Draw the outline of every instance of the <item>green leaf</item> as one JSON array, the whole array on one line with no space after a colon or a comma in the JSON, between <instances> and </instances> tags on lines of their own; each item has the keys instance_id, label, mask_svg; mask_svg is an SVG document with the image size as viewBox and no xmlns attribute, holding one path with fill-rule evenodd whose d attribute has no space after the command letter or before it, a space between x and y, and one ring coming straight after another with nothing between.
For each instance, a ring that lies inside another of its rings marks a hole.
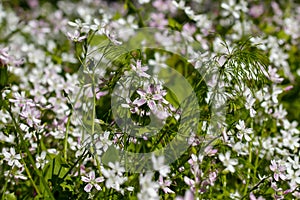
<instances>
[{"instance_id":1,"label":"green leaf","mask_svg":"<svg viewBox=\"0 0 300 200\"><path fill-rule=\"evenodd\" d=\"M182 25L172 18L170 18L168 19L169 25L169 27L175 30L181 30L182 29Z\"/></svg>"},{"instance_id":2,"label":"green leaf","mask_svg":"<svg viewBox=\"0 0 300 200\"><path fill-rule=\"evenodd\" d=\"M65 182L61 183L60 185L63 189L63 191L68 191L66 190L73 191L73 189L70 184L69 184Z\"/></svg>"},{"instance_id":3,"label":"green leaf","mask_svg":"<svg viewBox=\"0 0 300 200\"><path fill-rule=\"evenodd\" d=\"M108 164L110 162L114 163L119 160L119 152L115 147L111 145L107 150L102 156L102 162L106 164Z\"/></svg>"},{"instance_id":4,"label":"green leaf","mask_svg":"<svg viewBox=\"0 0 300 200\"><path fill-rule=\"evenodd\" d=\"M5 194L4 197L5 200L16 200L17 199L15 195L13 194L15 193L8 193L10 194Z\"/></svg>"},{"instance_id":5,"label":"green leaf","mask_svg":"<svg viewBox=\"0 0 300 200\"><path fill-rule=\"evenodd\" d=\"M0 90L1 90L7 85L8 81L8 72L7 67L3 66L5 67L0 66Z\"/></svg>"},{"instance_id":6,"label":"green leaf","mask_svg":"<svg viewBox=\"0 0 300 200\"><path fill-rule=\"evenodd\" d=\"M46 181L49 181L53 184L51 185L59 184L59 182L64 182L61 180L62 181L57 180L61 178L68 172L68 166L69 166L63 158L63 156L62 154L58 154L44 167L43 171L44 177Z\"/></svg>"}]
</instances>

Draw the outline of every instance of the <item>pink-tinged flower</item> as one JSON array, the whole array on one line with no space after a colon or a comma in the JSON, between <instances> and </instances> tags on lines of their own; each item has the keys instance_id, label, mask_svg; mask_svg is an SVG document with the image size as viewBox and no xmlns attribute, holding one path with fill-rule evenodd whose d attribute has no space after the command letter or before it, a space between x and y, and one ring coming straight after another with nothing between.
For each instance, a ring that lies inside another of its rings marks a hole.
<instances>
[{"instance_id":1,"label":"pink-tinged flower","mask_svg":"<svg viewBox=\"0 0 300 200\"><path fill-rule=\"evenodd\" d=\"M217 175L218 171L212 171L214 172L210 172L209 175L209 183L212 187L214 184L217 179Z\"/></svg>"},{"instance_id":2,"label":"pink-tinged flower","mask_svg":"<svg viewBox=\"0 0 300 200\"><path fill-rule=\"evenodd\" d=\"M20 93L17 92L13 93L13 98L9 99L9 101L15 104L15 106L22 108L22 107L27 106L35 106L34 101L33 103L32 99L28 99L25 94L25 91L23 91Z\"/></svg>"},{"instance_id":3,"label":"pink-tinged flower","mask_svg":"<svg viewBox=\"0 0 300 200\"><path fill-rule=\"evenodd\" d=\"M271 6L275 14L275 16L282 16L283 14L283 13L278 3L274 1L272 1L271 4Z\"/></svg>"},{"instance_id":4,"label":"pink-tinged flower","mask_svg":"<svg viewBox=\"0 0 300 200\"><path fill-rule=\"evenodd\" d=\"M277 165L277 162L275 160L271 160L271 163L270 168L274 173L274 175L273 176L276 181L279 181L279 177L280 178L283 180L287 179L286 178L286 176L282 173L285 172L286 168L282 165L278 163Z\"/></svg>"},{"instance_id":5,"label":"pink-tinged flower","mask_svg":"<svg viewBox=\"0 0 300 200\"><path fill-rule=\"evenodd\" d=\"M192 167L196 166L199 162L199 161L198 157L194 154L192 154L190 160L189 158L188 162Z\"/></svg>"},{"instance_id":6,"label":"pink-tinged flower","mask_svg":"<svg viewBox=\"0 0 300 200\"><path fill-rule=\"evenodd\" d=\"M254 5L250 8L249 13L252 17L257 18L263 14L264 10L264 6L262 5Z\"/></svg>"},{"instance_id":7,"label":"pink-tinged flower","mask_svg":"<svg viewBox=\"0 0 300 200\"><path fill-rule=\"evenodd\" d=\"M69 39L75 42L80 42L87 38L87 37L86 35L82 36L80 36L80 32L77 30L75 30L75 32L73 34L69 32L67 32L67 35Z\"/></svg>"},{"instance_id":8,"label":"pink-tinged flower","mask_svg":"<svg viewBox=\"0 0 300 200\"><path fill-rule=\"evenodd\" d=\"M194 195L191 190L187 190L185 193L185 196L183 197L176 197L176 200L194 200Z\"/></svg>"},{"instance_id":9,"label":"pink-tinged flower","mask_svg":"<svg viewBox=\"0 0 300 200\"><path fill-rule=\"evenodd\" d=\"M93 171L91 171L88 176L89 177L83 176L82 175L81 180L84 182L88 183L84 188L84 189L86 192L90 192L93 187L94 186L98 191L101 190L101 187L97 184L104 181L104 178L102 177L95 178L95 172Z\"/></svg>"},{"instance_id":10,"label":"pink-tinged flower","mask_svg":"<svg viewBox=\"0 0 300 200\"><path fill-rule=\"evenodd\" d=\"M30 20L28 23L28 28L30 28L30 30L33 34L37 34L35 35L40 38L44 38L46 34L51 32L51 30L48 23L43 20Z\"/></svg>"},{"instance_id":11,"label":"pink-tinged flower","mask_svg":"<svg viewBox=\"0 0 300 200\"><path fill-rule=\"evenodd\" d=\"M39 1L37 0L27 0L28 5L32 8L37 8L39 5Z\"/></svg>"},{"instance_id":12,"label":"pink-tinged flower","mask_svg":"<svg viewBox=\"0 0 300 200\"><path fill-rule=\"evenodd\" d=\"M249 198L251 200L266 200L264 198L260 196L257 198L255 196L251 191Z\"/></svg>"},{"instance_id":13,"label":"pink-tinged flower","mask_svg":"<svg viewBox=\"0 0 300 200\"><path fill-rule=\"evenodd\" d=\"M0 66L3 65L12 64L10 65L18 66L24 63L24 60L22 59L17 59L14 57L9 55L8 51L8 47L4 47L6 48L0 48Z\"/></svg>"},{"instance_id":14,"label":"pink-tinged flower","mask_svg":"<svg viewBox=\"0 0 300 200\"><path fill-rule=\"evenodd\" d=\"M295 190L292 194L295 198L296 196L296 199L300 199L300 192L296 191Z\"/></svg>"},{"instance_id":15,"label":"pink-tinged flower","mask_svg":"<svg viewBox=\"0 0 300 200\"><path fill-rule=\"evenodd\" d=\"M27 180L28 178L23 174L24 172L24 167L20 167L22 168L18 168L17 170L9 170L4 172L4 175L5 177L10 179L11 180L15 179L16 180Z\"/></svg>"},{"instance_id":16,"label":"pink-tinged flower","mask_svg":"<svg viewBox=\"0 0 300 200\"><path fill-rule=\"evenodd\" d=\"M283 192L284 195L291 193L295 188L291 188L289 189L288 189L284 191Z\"/></svg>"},{"instance_id":17,"label":"pink-tinged flower","mask_svg":"<svg viewBox=\"0 0 300 200\"><path fill-rule=\"evenodd\" d=\"M111 42L115 45L121 45L122 43L122 42L117 40L117 36L116 33L107 29L104 29L104 33Z\"/></svg>"},{"instance_id":18,"label":"pink-tinged flower","mask_svg":"<svg viewBox=\"0 0 300 200\"><path fill-rule=\"evenodd\" d=\"M186 176L184 178L184 182L189 186L190 186L191 191L195 192L193 191L195 191L195 187L198 183L199 185L199 178L195 178L198 179L196 181Z\"/></svg>"},{"instance_id":19,"label":"pink-tinged flower","mask_svg":"<svg viewBox=\"0 0 300 200\"><path fill-rule=\"evenodd\" d=\"M131 64L131 66L134 72L135 71L139 76L147 78L150 78L150 75L144 72L148 70L148 66L146 66L142 67L141 60L137 60L136 65Z\"/></svg>"},{"instance_id":20,"label":"pink-tinged flower","mask_svg":"<svg viewBox=\"0 0 300 200\"><path fill-rule=\"evenodd\" d=\"M158 182L160 186L164 192L165 193L176 193L170 189L169 186L171 185L171 181L169 180L164 180L163 176L160 175L159 178Z\"/></svg>"},{"instance_id":21,"label":"pink-tinged flower","mask_svg":"<svg viewBox=\"0 0 300 200\"><path fill-rule=\"evenodd\" d=\"M196 27L193 25L189 23L186 23L183 27L183 31L190 36L192 36L196 31Z\"/></svg>"},{"instance_id":22,"label":"pink-tinged flower","mask_svg":"<svg viewBox=\"0 0 300 200\"><path fill-rule=\"evenodd\" d=\"M293 85L290 85L288 86L283 89L284 91L288 91L293 89Z\"/></svg>"},{"instance_id":23,"label":"pink-tinged flower","mask_svg":"<svg viewBox=\"0 0 300 200\"><path fill-rule=\"evenodd\" d=\"M160 85L156 85L150 84L147 89L146 91L142 90L137 90L137 92L140 96L140 98L134 100L133 104L137 105L139 107L145 104L147 104L151 110L155 111L157 109L157 105L155 101L161 101L166 104L169 103L163 98L166 94L166 91L161 89L161 87Z\"/></svg>"},{"instance_id":24,"label":"pink-tinged flower","mask_svg":"<svg viewBox=\"0 0 300 200\"><path fill-rule=\"evenodd\" d=\"M217 149L213 149L213 147L211 146L207 146L204 151L208 156L213 156L219 151Z\"/></svg>"},{"instance_id":25,"label":"pink-tinged flower","mask_svg":"<svg viewBox=\"0 0 300 200\"><path fill-rule=\"evenodd\" d=\"M139 110L137 105L133 104L133 102L128 98L126 98L126 103L120 105L125 108L129 108L131 113L139 113Z\"/></svg>"},{"instance_id":26,"label":"pink-tinged flower","mask_svg":"<svg viewBox=\"0 0 300 200\"><path fill-rule=\"evenodd\" d=\"M176 7L173 5L172 0L156 0L152 2L153 7L155 7L158 11L163 12L167 12L174 13L176 11Z\"/></svg>"},{"instance_id":27,"label":"pink-tinged flower","mask_svg":"<svg viewBox=\"0 0 300 200\"><path fill-rule=\"evenodd\" d=\"M280 76L277 72L277 68L272 68L270 65L268 68L268 75L267 75L270 80L275 83L281 83L284 79L281 77Z\"/></svg>"},{"instance_id":28,"label":"pink-tinged flower","mask_svg":"<svg viewBox=\"0 0 300 200\"><path fill-rule=\"evenodd\" d=\"M96 99L100 99L100 97L104 96L109 93L107 92L109 91L100 91L99 87L98 89L97 87L95 90L95 95ZM92 87L90 87L89 89L88 87L87 93L87 97L91 98L92 96L93 98L93 94Z\"/></svg>"},{"instance_id":29,"label":"pink-tinged flower","mask_svg":"<svg viewBox=\"0 0 300 200\"><path fill-rule=\"evenodd\" d=\"M20 114L21 117L25 119L26 119L27 124L31 127L38 126L39 126L41 121L40 119L41 115L39 110L35 107L34 107L27 105L24 108L23 106L22 112Z\"/></svg>"},{"instance_id":30,"label":"pink-tinged flower","mask_svg":"<svg viewBox=\"0 0 300 200\"><path fill-rule=\"evenodd\" d=\"M8 52L8 47L0 49L0 64L3 64L4 65L8 63L9 61L9 56L7 50Z\"/></svg>"},{"instance_id":31,"label":"pink-tinged flower","mask_svg":"<svg viewBox=\"0 0 300 200\"><path fill-rule=\"evenodd\" d=\"M149 23L150 27L164 28L165 27L168 25L168 20L166 19L164 14L162 13L152 13L151 16L152 21Z\"/></svg>"},{"instance_id":32,"label":"pink-tinged flower","mask_svg":"<svg viewBox=\"0 0 300 200\"><path fill-rule=\"evenodd\" d=\"M3 149L3 153L2 153L4 157L4 160L8 162L8 165L14 167L12 166L16 166L20 168L22 167L22 165L19 161L21 158L20 154L16 154L15 150L12 146L10 149L10 152L7 152L5 148Z\"/></svg>"},{"instance_id":33,"label":"pink-tinged flower","mask_svg":"<svg viewBox=\"0 0 300 200\"><path fill-rule=\"evenodd\" d=\"M277 186L276 182L271 182L271 188L275 190L277 192L274 195L274 199L279 200L284 199L284 195L288 195L286 194L290 193L295 189L291 188L283 191L283 189L282 188Z\"/></svg>"}]
</instances>

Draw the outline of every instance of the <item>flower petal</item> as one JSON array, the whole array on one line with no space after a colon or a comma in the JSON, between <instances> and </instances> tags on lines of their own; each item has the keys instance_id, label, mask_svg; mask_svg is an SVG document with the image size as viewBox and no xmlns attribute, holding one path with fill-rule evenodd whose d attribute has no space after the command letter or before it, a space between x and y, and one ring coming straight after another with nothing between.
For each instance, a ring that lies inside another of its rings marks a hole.
<instances>
[{"instance_id":1,"label":"flower petal","mask_svg":"<svg viewBox=\"0 0 300 200\"><path fill-rule=\"evenodd\" d=\"M98 184L94 184L95 187L98 191L102 189L101 188Z\"/></svg>"},{"instance_id":2,"label":"flower petal","mask_svg":"<svg viewBox=\"0 0 300 200\"><path fill-rule=\"evenodd\" d=\"M85 191L89 193L91 190L93 186L91 185L93 184L88 183L90 184L87 184L84 188Z\"/></svg>"},{"instance_id":3,"label":"flower petal","mask_svg":"<svg viewBox=\"0 0 300 200\"><path fill-rule=\"evenodd\" d=\"M84 176L82 176L81 179L83 182L90 182L90 179Z\"/></svg>"},{"instance_id":4,"label":"flower petal","mask_svg":"<svg viewBox=\"0 0 300 200\"><path fill-rule=\"evenodd\" d=\"M141 106L146 103L146 100L144 99L136 99L133 101L133 105L134 104L138 106Z\"/></svg>"},{"instance_id":5,"label":"flower petal","mask_svg":"<svg viewBox=\"0 0 300 200\"><path fill-rule=\"evenodd\" d=\"M156 109L156 105L154 101L152 100L151 100L147 103L150 109L155 111Z\"/></svg>"},{"instance_id":6,"label":"flower petal","mask_svg":"<svg viewBox=\"0 0 300 200\"><path fill-rule=\"evenodd\" d=\"M103 182L104 180L104 178L103 177L99 177L94 180L98 183L99 182Z\"/></svg>"},{"instance_id":7,"label":"flower petal","mask_svg":"<svg viewBox=\"0 0 300 200\"><path fill-rule=\"evenodd\" d=\"M137 90L136 92L142 97L144 97L146 94L146 92L142 90Z\"/></svg>"},{"instance_id":8,"label":"flower petal","mask_svg":"<svg viewBox=\"0 0 300 200\"><path fill-rule=\"evenodd\" d=\"M95 178L95 172L93 171L92 170L89 174L89 176L90 180L94 180Z\"/></svg>"}]
</instances>

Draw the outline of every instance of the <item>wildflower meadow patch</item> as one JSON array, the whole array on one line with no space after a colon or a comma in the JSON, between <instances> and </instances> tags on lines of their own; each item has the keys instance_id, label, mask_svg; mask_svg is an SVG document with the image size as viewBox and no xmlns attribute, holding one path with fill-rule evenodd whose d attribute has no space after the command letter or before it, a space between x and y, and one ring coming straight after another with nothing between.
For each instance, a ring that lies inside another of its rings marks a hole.
<instances>
[{"instance_id":1,"label":"wildflower meadow patch","mask_svg":"<svg viewBox=\"0 0 300 200\"><path fill-rule=\"evenodd\" d=\"M178 200L209 199L300 199L299 126L300 114L300 4L295 1L258 1L230 0L218 1L196 0L126 0L40 1L34 0L18 1L0 1L0 162L1 199L174 199Z\"/></svg>"}]
</instances>

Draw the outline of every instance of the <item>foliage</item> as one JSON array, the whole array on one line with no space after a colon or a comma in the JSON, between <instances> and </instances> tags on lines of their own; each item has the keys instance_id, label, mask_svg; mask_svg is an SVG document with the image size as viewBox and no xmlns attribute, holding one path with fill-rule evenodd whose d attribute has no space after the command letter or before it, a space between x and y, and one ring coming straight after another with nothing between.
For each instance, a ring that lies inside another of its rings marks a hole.
<instances>
[{"instance_id":1,"label":"foliage","mask_svg":"<svg viewBox=\"0 0 300 200\"><path fill-rule=\"evenodd\" d=\"M103 1L29 1L4 1L0 3L0 148L0 180L3 184L0 193L2 199L249 199L300 199L299 132L299 98L300 60L299 53L300 4L290 1L247 1L241 0L215 1L197 0L181 1L169 0Z\"/></svg>"}]
</instances>

